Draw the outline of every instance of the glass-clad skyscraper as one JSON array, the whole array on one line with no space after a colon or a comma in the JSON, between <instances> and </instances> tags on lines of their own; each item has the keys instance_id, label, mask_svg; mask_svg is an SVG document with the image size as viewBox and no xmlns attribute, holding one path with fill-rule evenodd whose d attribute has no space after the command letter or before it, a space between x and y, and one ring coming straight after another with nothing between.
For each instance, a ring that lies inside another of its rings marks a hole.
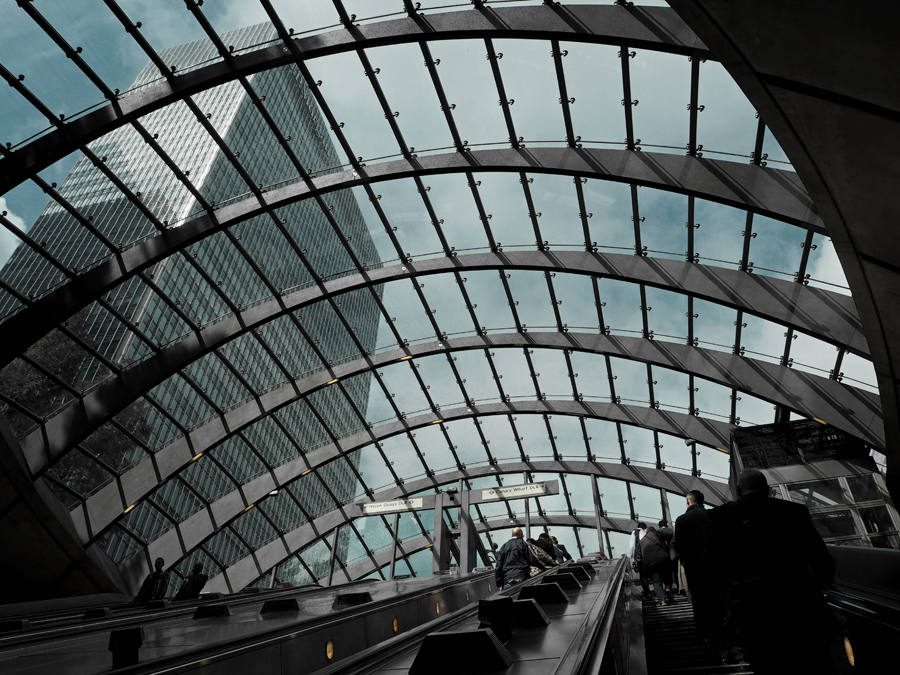
<instances>
[{"instance_id":1,"label":"glass-clad skyscraper","mask_svg":"<svg viewBox=\"0 0 900 675\"><path fill-rule=\"evenodd\" d=\"M97 304L71 321L69 327L98 353L73 355L63 367L74 371L71 380L84 389L110 374L102 359L126 367L190 332L185 316L200 326L281 293L314 283L313 276L289 241L296 243L312 267L334 278L354 267L333 229L334 222L369 264L378 264L378 254L354 197L346 190L327 200L333 223L316 203L302 202L250 220L192 246L187 255L174 256L106 295L105 307ZM316 102L297 68L285 67L250 76L246 80L261 100L257 104L244 84L233 81L194 96L192 100L235 158L231 160L185 102L167 107L139 120L145 130L183 172L201 198L214 206L250 196L248 177L262 190L298 173L289 156L275 143L269 121L280 129L301 166L321 172L341 165ZM247 388L259 393L322 365L322 356L315 353L317 343L337 345L342 354L358 348L329 304L319 303L307 311L270 322L256 334L232 341L223 351L194 362L180 377L168 380L118 418L120 434L85 440L81 450L97 457L118 472L214 415L247 400ZM114 245L125 247L158 231L148 214L170 228L203 213L202 204L133 127L121 128L92 143L57 191ZM322 428L304 406L294 406L234 437L185 472L184 480L171 481L128 514L124 527L106 534L106 551L119 564L143 544L228 491L323 440ZM50 202L28 233L70 269L85 270L108 255L108 250L61 204ZM356 478L350 464L342 464L294 501L273 500L268 517L283 529L355 495ZM28 247L19 247L0 274L11 285L36 298L65 279L62 274ZM375 349L379 309L371 296L344 301L341 311L362 349ZM180 64L202 64L218 54L210 41L199 41L160 52L159 57L176 72ZM82 498L97 490L106 480L70 463L50 473ZM244 545L231 532L219 534L192 558L210 556L220 568L244 553ZM360 424L339 415L341 391L321 391L316 410L337 431L350 431ZM266 23L221 35L223 43L237 50L275 39L275 30ZM369 378L355 378L345 387L364 416L368 397ZM141 71L123 101L161 78L152 62ZM0 305L0 317L12 312L16 302L8 296ZM113 180L124 182L136 199L126 197ZM24 431L29 421L20 418L18 431ZM128 329L119 318L127 319L136 330ZM15 411L6 411L16 425Z\"/></svg>"}]
</instances>

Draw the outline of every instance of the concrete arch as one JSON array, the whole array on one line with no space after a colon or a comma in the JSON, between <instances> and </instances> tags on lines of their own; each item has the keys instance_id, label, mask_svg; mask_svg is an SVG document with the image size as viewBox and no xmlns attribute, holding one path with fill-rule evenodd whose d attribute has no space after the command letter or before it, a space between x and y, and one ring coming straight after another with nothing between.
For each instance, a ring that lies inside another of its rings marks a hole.
<instances>
[{"instance_id":1,"label":"concrete arch","mask_svg":"<svg viewBox=\"0 0 900 675\"><path fill-rule=\"evenodd\" d=\"M328 55L381 46L454 39L541 39L629 46L711 59L715 59L674 11L668 8L624 8L616 6L541 7L487 8L478 11L429 14L417 20L404 18L340 29L316 35L294 38L289 49L281 42L196 69L174 75L133 95L126 96L82 116L63 122L54 120L55 129L13 151L3 149L0 165L0 194L4 194L33 175L94 140L143 116L211 88L260 72Z\"/></svg>"},{"instance_id":2,"label":"concrete arch","mask_svg":"<svg viewBox=\"0 0 900 675\"><path fill-rule=\"evenodd\" d=\"M231 340L280 316L326 298L364 287L401 279L453 271L496 269L520 269L565 272L627 280L685 293L742 310L808 333L859 354L866 354L864 338L859 330L851 298L802 285L720 268L700 266L684 262L629 255L580 252L533 252L490 253L440 258L382 268L309 287L250 308L207 327L100 385L22 438L22 450L33 476L39 475L55 460L136 399L190 363Z\"/></svg>"},{"instance_id":3,"label":"concrete arch","mask_svg":"<svg viewBox=\"0 0 900 675\"><path fill-rule=\"evenodd\" d=\"M148 239L108 259L44 296L3 323L8 339L0 358L0 368L65 320L132 277L191 245L241 222L287 205L337 190L408 177L476 171L528 172L578 176L610 181L632 183L695 196L755 212L822 233L824 229L812 203L794 173L743 164L685 156L620 150L549 148L486 150L448 153L384 162L361 169L328 174L312 179L312 188L302 181L266 192L260 199L254 196L222 207Z\"/></svg>"},{"instance_id":4,"label":"concrete arch","mask_svg":"<svg viewBox=\"0 0 900 675\"><path fill-rule=\"evenodd\" d=\"M528 471L543 473L565 473L587 475L632 482L682 494L696 488L709 495L708 503L719 504L728 499L729 490L726 484L717 481L646 467L611 463L575 461L537 461L506 463L494 466L474 467L442 473L430 478L424 478L382 491L372 496L373 501L387 500L429 489L439 485L456 482L460 480ZM298 551L353 519L346 509L335 509L280 536L226 569L231 587L236 590L243 587ZM204 510L179 525L180 531L170 530L147 548L144 555L135 555L122 566L123 575L131 586L139 584L150 570L149 561L159 556L175 562L189 553L202 539L183 539L195 535L208 510ZM617 519L604 519L604 527L618 530L621 526ZM279 486L273 483L269 491Z\"/></svg>"},{"instance_id":5,"label":"concrete arch","mask_svg":"<svg viewBox=\"0 0 900 675\"><path fill-rule=\"evenodd\" d=\"M89 545L130 507L137 503L188 465L200 453L207 452L234 435L282 408L328 385L332 377L343 379L399 362L409 356L418 357L472 350L508 348L533 348L574 351L614 356L677 370L745 392L795 411L807 417L822 419L874 445L883 442L878 395L847 387L835 381L773 364L726 353L673 343L637 338L578 333L550 333L536 332L467 337L416 345L404 350L399 349L335 366L333 375L325 371L289 383L218 418L192 432L189 438L180 438L130 469L92 496L73 511L73 517L80 523L85 545ZM204 520L209 527L229 521L251 503L255 503L273 489L269 480L257 479L212 504L213 517ZM320 466L337 455L315 450L288 463L291 469L277 468L276 473L283 476L297 475L308 468ZM727 438L709 444L726 447ZM182 535L193 541L194 536Z\"/></svg>"}]
</instances>

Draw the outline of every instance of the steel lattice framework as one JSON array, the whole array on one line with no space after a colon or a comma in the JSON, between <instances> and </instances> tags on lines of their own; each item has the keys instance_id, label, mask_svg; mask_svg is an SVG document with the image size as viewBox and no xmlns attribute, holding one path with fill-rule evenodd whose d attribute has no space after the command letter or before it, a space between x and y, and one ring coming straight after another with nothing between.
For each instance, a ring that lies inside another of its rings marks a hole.
<instances>
[{"instance_id":1,"label":"steel lattice framework","mask_svg":"<svg viewBox=\"0 0 900 675\"><path fill-rule=\"evenodd\" d=\"M627 486L628 512L619 517L578 516L567 489L552 516L539 506L533 525L563 528L580 528L625 532L637 521L633 485L665 496L702 488L714 503L728 498L725 483L703 476L696 447L727 449L742 395L774 406L777 420L792 413L829 423L885 450L885 427L878 395L842 382L843 357L871 358L852 297L808 284L810 255L827 228L795 172L766 167L767 128L760 118L748 158L706 157L698 139L700 63L716 57L670 9L558 4L497 8L476 0L468 11L424 13L405 0L406 17L364 22L333 2L342 27L297 37L286 27L270 0L259 0L279 39L236 51L223 41L195 1L184 5L219 54L212 62L175 67L165 62L115 0L104 2L160 73L157 81L125 95L107 85L31 2L19 5L96 87L106 102L70 120L55 113L2 64L0 76L53 126L20 146L0 148L0 195L30 179L97 241L101 253L78 270L2 215L0 222L48 270L46 287L38 294L24 293L11 279L0 279L0 288L16 305L3 320L5 337L0 366L22 363L61 390L62 406L40 411L2 391L0 401L28 424L17 434L31 480L47 480L67 503L82 547L104 549L112 536L131 543L115 558L128 585L138 583L158 554L177 567L201 554L217 566L216 586L236 591L250 583L268 583L277 567L295 560L312 578L318 575L303 552L336 546L337 530L350 534L365 559L338 562L348 580L379 572L387 561L384 547L371 546L328 484L329 469L349 466L358 483L357 498L380 500L513 475L556 474L616 480ZM691 58L685 150L642 144L635 131L631 65L632 48ZM618 47L625 140L594 148L579 136L564 58L569 43ZM450 41L468 41L484 50L507 135L483 149L467 143L432 49ZM412 148L371 59L381 47L417 47L452 145L426 150ZM538 41L549 48L555 75L553 114L561 118L564 139L526 139L504 75L497 40ZM339 166L303 166L288 130L279 129L252 77L288 68L309 90L345 163ZM232 84L247 96L294 173L273 184L259 184L195 97ZM123 129L138 134L198 208L178 223L162 220L136 186L116 174L90 144ZM316 61L356 55L377 106L369 114L384 119L396 152L376 158L357 154L327 88L314 75ZM39 174L77 150L142 217L147 229L133 241L118 241ZM205 197L150 125L153 113L178 106L214 144L240 183L219 203ZM627 192L634 245L622 254L598 246L588 183L618 185ZM697 251L697 215L707 202L741 211L742 256L728 267ZM649 250L645 221L646 193L676 195L685 202L684 252ZM556 246L554 226L542 223L534 177L569 177L578 251ZM29 356L30 348L55 334L100 364L105 375L83 389ZM751 241L769 220L792 227L804 242L798 266L779 279L751 256ZM480 251L459 250L428 180L455 179L476 214ZM501 244L481 179L489 174L518 178L522 238ZM131 362L109 356L69 325L85 310L101 312L140 346ZM336 194L352 194L369 208L369 230L383 239L390 260L369 260L333 213ZM381 193L411 182L422 218L414 224L439 243L439 251L411 250ZM290 205L305 205L325 217L344 257L323 262L283 214ZM112 299L132 283L162 305L174 329L167 341L155 339ZM247 234L257 221L278 232L303 281L287 286L275 279ZM178 259L221 310L200 312L163 289L153 271ZM365 348L341 307L359 296L375 304L380 318L378 350ZM221 271L196 258L204 246L228 248L255 282L244 294L230 288ZM699 338L695 323L701 303L732 312L735 333L730 346ZM795 369L791 346L800 334L835 349L834 366L820 374ZM654 328L649 298L655 292L684 301L686 332L675 336ZM323 306L343 327L354 348L343 354L320 342L304 314ZM119 416L143 405L165 420L172 433L156 446L129 430ZM91 437L104 429L127 439L140 456L128 465L114 466L91 451ZM319 360L303 369L273 347L265 331L281 321ZM623 283L639 297L639 329L619 329L607 282ZM784 343L765 354L747 354L742 331L751 317L783 331ZM551 325L529 325L524 312L538 302L509 280L511 273L537 274ZM54 471L74 456L92 461L106 477L76 491ZM205 406L186 423L160 400L164 387L188 388ZM698 381L711 382L730 394L730 413L713 419L695 399ZM205 360L225 365L236 393L210 392L191 369ZM390 417L372 420L344 384L367 377ZM295 450L286 460L274 460L253 443L253 429L268 424ZM460 319L443 322L424 281L458 289ZM640 365L647 398L617 395L617 368L625 361ZM685 375L687 406L669 405L658 396L656 378L671 371ZM261 467L254 475L238 475L220 455L229 442L239 442ZM230 347L245 344L276 373L264 381L246 374ZM508 423L515 450L513 457L492 455L486 419ZM652 433L654 457L633 462L624 445L635 427ZM685 473L666 469L663 438L688 439ZM493 324L492 309L476 309L490 272L509 325ZM387 294L400 286L423 320L411 333ZM614 460L602 457L587 425L610 423L617 439ZM454 466L428 464L429 447L415 438L428 428L438 434ZM294 437L282 420L300 410L320 431L315 443ZM334 508L312 513L302 499L304 481L324 486ZM530 457L531 439L518 430L526 418L538 420L551 455ZM483 457L467 465L453 440L465 424L477 440ZM501 351L521 356L525 385L505 386ZM603 396L588 392L573 359L594 358ZM563 391L542 386L537 361L553 353ZM571 325L560 305L569 298L574 305L593 304L589 325ZM484 534L520 521L507 504L505 514L476 517ZM418 536L405 536L401 554L408 558L431 544L427 529L417 520ZM198 465L225 478L215 494L194 484ZM576 426L582 443L574 450L556 442L562 419ZM463 376L462 353L481 355L484 382ZM339 392L344 420L338 423L317 397L325 390ZM376 462L388 485L367 481L351 456ZM290 498L293 522L275 519L266 503ZM194 506L172 510L163 502L174 484ZM415 391L419 407L405 405L399 377ZM406 444L402 460L383 446L393 438ZM226 535L231 542L227 559L211 542ZM157 527L136 524L136 513L153 513ZM570 279L585 283L586 294L573 294ZM427 374L439 360L447 379ZM387 519L379 518L381 531L394 535Z\"/></svg>"}]
</instances>

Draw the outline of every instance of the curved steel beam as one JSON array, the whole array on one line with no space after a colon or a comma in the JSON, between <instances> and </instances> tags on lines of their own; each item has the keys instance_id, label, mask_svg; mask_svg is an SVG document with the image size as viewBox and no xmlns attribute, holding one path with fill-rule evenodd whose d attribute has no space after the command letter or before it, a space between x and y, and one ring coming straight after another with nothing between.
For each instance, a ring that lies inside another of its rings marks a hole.
<instances>
[{"instance_id":1,"label":"curved steel beam","mask_svg":"<svg viewBox=\"0 0 900 675\"><path fill-rule=\"evenodd\" d=\"M568 527L590 529L596 529L596 518L592 516L539 516L531 515L531 526L535 528ZM377 570L386 567L390 562L390 547L374 552L372 556L346 566L344 572L353 581L360 579ZM476 528L479 533L497 531L526 526L525 519L517 518L494 519L476 523ZM403 540L402 547L405 555L401 557L398 552L398 561L430 548L433 542L427 535L415 538ZM627 534L633 532L637 525L637 521L629 519L614 519L603 517L600 522L605 530ZM245 580L232 573L226 581L227 571L212 578L204 589L210 592L231 592L227 584ZM256 580L252 579L244 584L244 587ZM267 574L271 568L263 573ZM237 586L231 587L238 590Z\"/></svg>"},{"instance_id":2,"label":"curved steel beam","mask_svg":"<svg viewBox=\"0 0 900 675\"><path fill-rule=\"evenodd\" d=\"M93 495L73 511L73 518L83 523L84 544L91 544L131 507L187 466L196 455L207 452L236 434L292 403L327 386L332 379L345 379L396 363L411 356L418 357L472 350L507 348L553 349L607 355L669 368L745 392L794 411L806 417L822 419L874 445L883 442L878 396L843 385L834 380L733 354L662 341L597 334L536 332L524 334L515 333L457 338L394 350L335 366L332 373L325 371L291 382L204 425L140 462ZM255 503L280 485L273 486L266 480L257 479L214 503L211 508L217 522L224 523L239 515L248 504ZM322 465L316 450L305 455L305 461L293 460L295 474ZM291 476L280 467L276 470L282 475Z\"/></svg>"},{"instance_id":3,"label":"curved steel beam","mask_svg":"<svg viewBox=\"0 0 900 675\"><path fill-rule=\"evenodd\" d=\"M592 516L539 516L531 515L531 527L536 528L569 527L573 528L596 529L596 518ZM373 553L372 557L353 563L345 568L346 575L353 581L360 579L377 570L382 569L390 563L390 547ZM476 528L479 533L511 529L515 527L526 528L525 518L512 518L496 519L476 523ZM637 527L638 521L627 519L610 519L603 517L600 522L606 531L629 534ZM427 549L433 544L427 535L410 540L403 540L404 559ZM211 592L227 592L227 583L223 573L210 580ZM398 553L397 561L402 560Z\"/></svg>"},{"instance_id":4,"label":"curved steel beam","mask_svg":"<svg viewBox=\"0 0 900 675\"><path fill-rule=\"evenodd\" d=\"M770 319L858 353L865 354L865 344L858 330L851 298L802 285L720 268L639 256L572 252L536 252L490 253L434 259L383 268L334 280L318 286L303 289L250 308L205 328L102 384L22 438L23 452L33 475L38 475L60 456L140 396L195 360L245 333L287 313L334 295L395 280L452 271L517 268L573 273L626 280L685 293Z\"/></svg>"},{"instance_id":5,"label":"curved steel beam","mask_svg":"<svg viewBox=\"0 0 900 675\"><path fill-rule=\"evenodd\" d=\"M314 189L300 182L266 192L260 200L254 197L223 207L148 239L92 268L44 296L3 323L7 338L0 359L0 368L68 318L132 277L191 245L238 223L281 207L336 190L413 176L479 171L528 172L569 175L637 184L695 196L748 210L823 233L821 223L795 174L746 164L703 159L687 156L618 150L551 148L484 150L460 153L447 153L418 158L397 160L312 178Z\"/></svg>"},{"instance_id":6,"label":"curved steel beam","mask_svg":"<svg viewBox=\"0 0 900 675\"><path fill-rule=\"evenodd\" d=\"M728 499L729 490L727 484L698 477L651 468L613 463L576 461L537 461L505 463L493 466L473 467L441 473L429 478L424 478L378 492L371 497L371 501L383 501L428 490L444 484L453 484L462 479L472 479L495 475L518 474L524 472L581 474L632 482L681 494L694 489L704 491L709 504L720 504ZM233 589L241 588L303 548L355 518L347 507L333 510L297 527L265 545L226 570ZM168 531L140 554L134 556L124 563L122 571L130 586L138 587L150 570L149 561L161 556L175 564L216 531L210 517L210 509L204 509ZM604 519L604 527L619 529L617 521ZM268 491L280 488L278 484L270 481ZM258 481L266 482L262 476Z\"/></svg>"},{"instance_id":7,"label":"curved steel beam","mask_svg":"<svg viewBox=\"0 0 900 675\"><path fill-rule=\"evenodd\" d=\"M558 40L642 48L709 59L715 59L678 16L669 8L625 8L616 6L542 7L492 8L472 11L429 14L416 20L405 18L363 25L295 39L290 48L280 43L174 76L77 118L58 124L57 128L13 151L3 150L0 166L0 194L4 194L25 180L94 140L143 116L211 88L251 75L297 62L354 50L416 42L455 39L500 39L504 38Z\"/></svg>"},{"instance_id":8,"label":"curved steel beam","mask_svg":"<svg viewBox=\"0 0 900 675\"><path fill-rule=\"evenodd\" d=\"M564 415L608 420L651 429L681 438L692 439L705 446L724 448L730 442L731 424L680 413L618 404L556 400L486 404L441 411L441 418L429 413L386 424L352 435L306 453L245 484L180 523L149 544L143 551L151 557L136 555L122 567L137 570L128 582L140 583L146 573L143 566L160 555L168 560L178 560L245 510L275 490L290 484L308 470L320 467L334 459L388 438L434 424L440 419L447 422L484 416L534 414ZM608 465L605 476L647 484L653 478L654 486L679 491L683 485L682 480L697 481L698 488L722 498L728 494L727 487L696 477L689 477L628 465ZM167 475L189 463L195 454L186 443L170 446L171 451L156 465ZM127 473L128 481L122 488L146 492L146 486L156 482L153 465L142 463L140 472ZM97 514L109 513L121 499L113 483L101 490L105 504L97 502L92 505ZM92 537L84 509L77 509L70 514L83 542L90 542ZM397 494L428 488L436 483L429 477L395 489ZM480 467L464 467L454 479L492 474L490 466ZM528 464L516 464L516 471L533 470L527 467L542 465L527 458ZM662 481L665 475L679 476ZM218 432L206 430L215 437ZM578 464L566 461L564 466ZM586 467L596 463L583 462Z\"/></svg>"}]
</instances>

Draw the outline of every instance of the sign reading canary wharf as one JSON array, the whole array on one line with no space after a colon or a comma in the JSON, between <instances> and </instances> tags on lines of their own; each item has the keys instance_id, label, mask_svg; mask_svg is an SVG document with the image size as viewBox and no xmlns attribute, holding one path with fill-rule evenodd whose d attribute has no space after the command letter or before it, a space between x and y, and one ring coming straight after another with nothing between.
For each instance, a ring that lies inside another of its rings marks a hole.
<instances>
[{"instance_id":1,"label":"sign reading canary wharf","mask_svg":"<svg viewBox=\"0 0 900 675\"><path fill-rule=\"evenodd\" d=\"M540 497L548 494L547 488L546 484L542 482L512 486L500 487L482 490L481 500L485 501L501 499L514 499L526 497Z\"/></svg>"},{"instance_id":2,"label":"sign reading canary wharf","mask_svg":"<svg viewBox=\"0 0 900 675\"><path fill-rule=\"evenodd\" d=\"M412 498L410 499L403 499L381 502L367 503L362 505L362 510L365 515L373 515L403 511L423 509L423 498Z\"/></svg>"}]
</instances>

